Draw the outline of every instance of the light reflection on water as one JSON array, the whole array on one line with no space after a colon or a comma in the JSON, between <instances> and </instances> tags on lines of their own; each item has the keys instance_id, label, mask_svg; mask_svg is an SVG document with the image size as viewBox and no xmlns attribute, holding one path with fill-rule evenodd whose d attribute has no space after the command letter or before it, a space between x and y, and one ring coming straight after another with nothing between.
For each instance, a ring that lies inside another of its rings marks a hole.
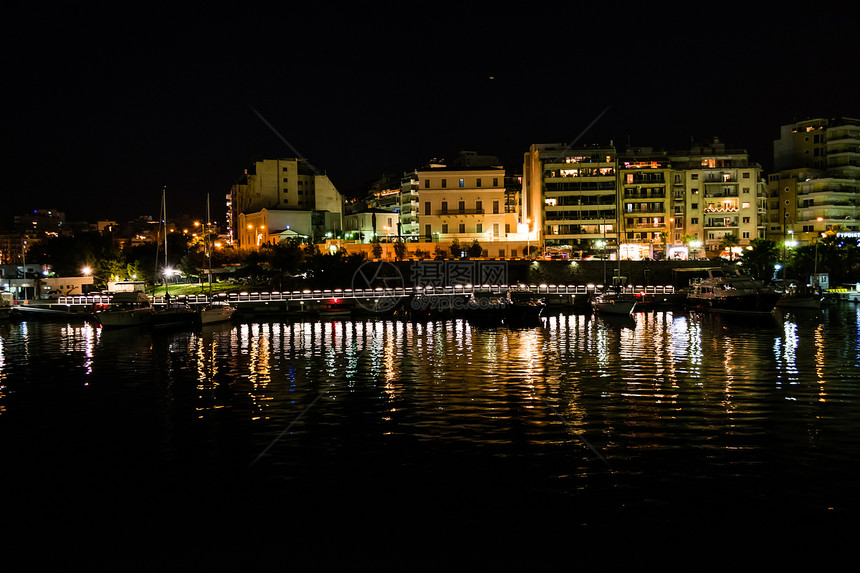
<instances>
[{"instance_id":1,"label":"light reflection on water","mask_svg":"<svg viewBox=\"0 0 860 573\"><path fill-rule=\"evenodd\" d=\"M574 523L608 525L613 519L674 521L696 511L719 511L726 503L753 512L778 512L780 499L790 498L806 520L835 514L856 516L858 499L851 472L858 469L860 442L858 311L848 306L810 313L790 312L759 322L673 311L643 312L621 319L577 313L549 314L541 327L521 330L477 328L462 319L416 322L374 318L304 322L250 322L165 334L102 331L88 324L0 324L0 422L4 431L44 426L50 438L33 438L32 449L60 450L54 430L63 426L62 448L76 448L90 463L110 451L124 464L137 455L157 465L183 464L189 476L212 464L242 473L262 451L266 452L252 468L254 481L279 493L286 483L316 491L360 489L365 495L418 494L460 499L463 505L516 490L520 496L547 496L556 504L574 503ZM74 430L82 418L95 425L114 425L128 443L121 449L93 429L78 437Z\"/></svg>"}]
</instances>

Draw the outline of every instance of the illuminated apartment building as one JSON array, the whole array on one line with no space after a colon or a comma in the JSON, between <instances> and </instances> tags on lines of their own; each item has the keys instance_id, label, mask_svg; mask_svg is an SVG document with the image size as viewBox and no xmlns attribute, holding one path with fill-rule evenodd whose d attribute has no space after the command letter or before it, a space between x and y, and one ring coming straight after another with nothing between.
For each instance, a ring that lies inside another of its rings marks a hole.
<instances>
[{"instance_id":1,"label":"illuminated apartment building","mask_svg":"<svg viewBox=\"0 0 860 573\"><path fill-rule=\"evenodd\" d=\"M563 144L533 144L524 159L522 207L519 222L542 243L547 251L558 250L578 259L591 254L616 256L619 249L617 157L614 147L594 147L572 148Z\"/></svg>"},{"instance_id":2,"label":"illuminated apartment building","mask_svg":"<svg viewBox=\"0 0 860 573\"><path fill-rule=\"evenodd\" d=\"M619 154L618 165L618 175L621 211L620 215L621 259L658 259L673 256L666 251L670 249L676 244L674 236L683 226L683 215L679 214L677 226L673 209L673 171L668 160L663 153L656 153L649 149L640 149Z\"/></svg>"},{"instance_id":3,"label":"illuminated apartment building","mask_svg":"<svg viewBox=\"0 0 860 573\"><path fill-rule=\"evenodd\" d=\"M672 244L686 243L691 258L715 257L720 255L728 244L741 248L750 245L752 240L764 236L767 199L767 193L760 166L750 162L747 151L727 149L716 137L710 145L693 145L689 151L667 153L674 171L672 183L673 210Z\"/></svg>"},{"instance_id":4,"label":"illuminated apartment building","mask_svg":"<svg viewBox=\"0 0 860 573\"><path fill-rule=\"evenodd\" d=\"M728 150L717 140L707 146L694 145L689 151L657 152L647 148L618 152L612 145L574 148L558 144L533 144L524 161L523 208L520 215L524 223L534 222L547 252L560 251L573 258L607 255L624 259L697 258L718 256L726 244L745 246L764 233L762 220L766 209L766 192L759 165L750 164L747 152Z\"/></svg>"},{"instance_id":5,"label":"illuminated apartment building","mask_svg":"<svg viewBox=\"0 0 860 573\"><path fill-rule=\"evenodd\" d=\"M795 241L800 244L814 242L824 231L859 232L858 219L860 212L860 120L849 118L824 119L818 118L781 126L779 139L774 142L774 172L768 176L768 214L767 237L777 242Z\"/></svg>"},{"instance_id":6,"label":"illuminated apartment building","mask_svg":"<svg viewBox=\"0 0 860 573\"><path fill-rule=\"evenodd\" d=\"M410 172L404 174L401 180L400 205L400 212L401 234L406 240L418 241L420 237L420 213L419 190L419 181L416 172Z\"/></svg>"}]
</instances>

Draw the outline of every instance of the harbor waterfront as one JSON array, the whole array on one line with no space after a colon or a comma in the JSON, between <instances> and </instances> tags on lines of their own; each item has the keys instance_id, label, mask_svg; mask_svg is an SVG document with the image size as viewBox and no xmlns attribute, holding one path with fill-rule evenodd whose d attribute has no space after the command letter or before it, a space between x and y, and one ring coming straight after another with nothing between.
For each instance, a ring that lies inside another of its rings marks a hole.
<instances>
[{"instance_id":1,"label":"harbor waterfront","mask_svg":"<svg viewBox=\"0 0 860 573\"><path fill-rule=\"evenodd\" d=\"M265 564L341 560L356 564L467 559L476 564L522 558L533 563L574 550L581 562L606 560L595 548L661 538L664 544L696 537L721 546L720 539L765 531L804 541L790 552L816 551L813 541L825 537L832 543L849 533L860 516L860 368L860 305L840 302L819 309L781 309L766 317L735 317L674 309L638 311L620 317L567 310L544 313L538 325L523 328L485 327L458 317L419 320L383 315L282 320L250 320L165 332L136 328L106 331L93 321L0 323L0 434L2 438L4 515L15 531L4 536L7 548L34 570L47 563L170 568L233 564L249 569ZM671 549L677 556L694 550L684 546Z\"/></svg>"}]
</instances>

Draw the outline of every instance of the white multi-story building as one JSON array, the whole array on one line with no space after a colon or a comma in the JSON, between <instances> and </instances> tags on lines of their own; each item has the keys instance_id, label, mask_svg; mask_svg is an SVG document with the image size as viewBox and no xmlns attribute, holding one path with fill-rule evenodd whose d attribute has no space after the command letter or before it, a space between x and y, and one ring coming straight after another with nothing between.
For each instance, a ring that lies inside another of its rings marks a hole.
<instances>
[{"instance_id":1,"label":"white multi-story building","mask_svg":"<svg viewBox=\"0 0 860 573\"><path fill-rule=\"evenodd\" d=\"M825 231L857 232L860 218L860 119L844 118L817 118L781 126L779 139L774 142L774 172L768 178L768 237L775 241L795 240L802 244L813 242Z\"/></svg>"},{"instance_id":2,"label":"white multi-story building","mask_svg":"<svg viewBox=\"0 0 860 573\"><path fill-rule=\"evenodd\" d=\"M512 234L516 234L516 213L506 213L505 171L503 167L449 167L439 164L416 171L419 184L418 194L421 237L428 242L450 242L454 240L465 246L477 240L489 250L487 243L507 241ZM509 253L491 253L495 256L513 256Z\"/></svg>"},{"instance_id":3,"label":"white multi-story building","mask_svg":"<svg viewBox=\"0 0 860 573\"><path fill-rule=\"evenodd\" d=\"M400 208L400 219L402 236L408 240L414 241L418 241L420 237L420 220L419 183L417 172L413 172L405 173L401 179Z\"/></svg>"}]
</instances>

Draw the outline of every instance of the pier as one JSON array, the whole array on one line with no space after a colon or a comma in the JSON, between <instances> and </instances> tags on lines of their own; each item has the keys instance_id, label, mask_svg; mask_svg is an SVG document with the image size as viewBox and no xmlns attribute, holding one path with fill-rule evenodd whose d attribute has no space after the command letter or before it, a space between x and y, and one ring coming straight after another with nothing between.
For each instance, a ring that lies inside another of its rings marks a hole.
<instances>
[{"instance_id":1,"label":"pier","mask_svg":"<svg viewBox=\"0 0 860 573\"><path fill-rule=\"evenodd\" d=\"M583 297L601 293L606 288L602 285L468 285L448 286L382 287L362 289L312 289L278 292L230 292L210 297L206 294L192 295L180 295L172 298L188 303L193 306L207 304L212 300L224 301L238 306L271 302L281 303L300 302L327 302L343 300L372 301L382 299L403 299L417 297L468 297L477 292L503 295L512 289L521 290L528 290L535 294L551 296ZM54 304L65 307L92 307L96 305L110 305L111 295L80 295L60 297ZM672 285L659 286L627 286L621 287L625 294L660 295L676 294ZM163 296L152 297L152 303L157 306L167 304Z\"/></svg>"}]
</instances>

